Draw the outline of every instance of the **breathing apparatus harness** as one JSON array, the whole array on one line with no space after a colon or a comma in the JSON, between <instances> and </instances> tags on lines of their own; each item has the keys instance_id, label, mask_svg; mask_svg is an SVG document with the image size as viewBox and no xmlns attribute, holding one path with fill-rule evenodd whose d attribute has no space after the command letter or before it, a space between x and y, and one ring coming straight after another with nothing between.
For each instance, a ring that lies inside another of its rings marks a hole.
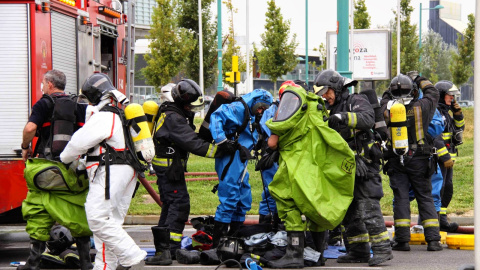
<instances>
[{"instance_id":1,"label":"breathing apparatus harness","mask_svg":"<svg viewBox=\"0 0 480 270\"><path fill-rule=\"evenodd\" d=\"M100 143L101 147L105 148L105 153L103 153L98 156L87 156L87 162L99 162L98 167L105 166L106 177L105 178L105 198L106 200L110 199L110 165L126 164L132 166L136 172L143 172L148 168L140 160L135 151L131 134L128 129L131 125L135 130L135 118L127 121L123 110L115 106L105 106L99 111L111 112L117 114L121 120L125 142L125 150L121 151L118 151L106 143L106 139ZM95 174L98 172L98 169Z\"/></svg>"}]
</instances>

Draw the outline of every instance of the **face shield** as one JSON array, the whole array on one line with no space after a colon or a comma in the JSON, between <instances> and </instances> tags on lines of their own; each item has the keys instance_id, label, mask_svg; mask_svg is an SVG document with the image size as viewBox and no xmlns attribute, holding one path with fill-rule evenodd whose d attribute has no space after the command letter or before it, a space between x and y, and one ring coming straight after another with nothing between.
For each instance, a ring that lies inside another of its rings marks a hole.
<instances>
[{"instance_id":1,"label":"face shield","mask_svg":"<svg viewBox=\"0 0 480 270\"><path fill-rule=\"evenodd\" d=\"M272 121L275 122L284 121L288 119L294 115L298 110L301 107L302 103L300 96L294 92L289 91L285 91L282 96L282 98L279 105L276 113Z\"/></svg>"},{"instance_id":2,"label":"face shield","mask_svg":"<svg viewBox=\"0 0 480 270\"><path fill-rule=\"evenodd\" d=\"M330 86L318 86L314 85L313 87L314 89L314 93L319 96L321 97L323 95L328 91L329 87Z\"/></svg>"}]
</instances>

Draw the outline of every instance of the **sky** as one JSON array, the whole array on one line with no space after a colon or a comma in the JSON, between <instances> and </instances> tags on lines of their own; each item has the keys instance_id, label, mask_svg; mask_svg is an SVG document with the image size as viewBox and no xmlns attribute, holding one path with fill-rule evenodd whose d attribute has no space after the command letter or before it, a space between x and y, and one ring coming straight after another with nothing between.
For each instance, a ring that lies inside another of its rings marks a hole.
<instances>
[{"instance_id":1,"label":"sky","mask_svg":"<svg viewBox=\"0 0 480 270\"><path fill-rule=\"evenodd\" d=\"M336 1L332 0L308 0L308 47L309 55L315 56L319 54L312 49L326 42L326 31L336 31L337 9ZM297 53L304 52L306 47L305 32L306 25L305 14L305 1L299 0L276 0L276 5L281 8L281 12L284 18L290 20L291 24L291 34L296 33L298 44ZM267 0L249 0L249 31L249 43L253 43L260 45L261 38L260 35L264 32L265 18L265 14L267 10ZM394 18L393 9L397 8L397 0L365 0L367 11L371 17L371 29L379 28L376 26L384 26L388 25L390 20ZM234 27L236 36L246 36L246 0L232 0L234 6L239 10L234 16ZM461 19L466 23L468 22L467 15L475 12L475 0L450 0L448 1L462 4ZM419 19L419 6L421 2L424 8L429 8L429 0L411 0L411 5L414 9L411 15L411 22L418 25ZM224 34L228 28L228 20L225 5L222 5L222 25ZM429 14L428 10L422 11L422 34L428 30L427 25ZM215 1L212 7L212 11L216 16L217 10L217 5Z\"/></svg>"}]
</instances>

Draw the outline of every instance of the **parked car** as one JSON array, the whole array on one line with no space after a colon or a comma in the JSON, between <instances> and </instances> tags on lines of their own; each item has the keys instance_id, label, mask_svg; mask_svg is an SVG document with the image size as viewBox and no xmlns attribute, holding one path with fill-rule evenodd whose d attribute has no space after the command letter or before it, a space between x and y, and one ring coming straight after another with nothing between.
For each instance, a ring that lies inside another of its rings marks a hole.
<instances>
[{"instance_id":1,"label":"parked car","mask_svg":"<svg viewBox=\"0 0 480 270\"><path fill-rule=\"evenodd\" d=\"M472 107L474 106L474 102L473 101L463 100L461 101L457 101L457 102L460 106L461 107Z\"/></svg>"}]
</instances>

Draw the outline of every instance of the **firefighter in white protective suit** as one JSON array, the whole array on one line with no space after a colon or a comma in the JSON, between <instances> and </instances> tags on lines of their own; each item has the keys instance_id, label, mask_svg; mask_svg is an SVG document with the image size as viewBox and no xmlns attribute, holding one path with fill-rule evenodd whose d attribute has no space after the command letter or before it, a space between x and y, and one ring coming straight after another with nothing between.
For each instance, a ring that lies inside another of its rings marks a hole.
<instances>
[{"instance_id":1,"label":"firefighter in white protective suit","mask_svg":"<svg viewBox=\"0 0 480 270\"><path fill-rule=\"evenodd\" d=\"M74 135L60 156L62 162L67 163L73 162L83 154L87 154L86 166L90 181L88 194L85 205L86 214L89 226L94 236L96 250L95 269L105 269L114 270L118 268L127 269L143 261L146 256L146 252L140 249L122 227L126 215L136 186L136 171L129 158L121 117L115 112L117 104L128 104L128 99L114 87L106 74L95 73L86 80L82 88L82 94L86 96L91 105L87 107L85 127Z\"/></svg>"}]
</instances>

